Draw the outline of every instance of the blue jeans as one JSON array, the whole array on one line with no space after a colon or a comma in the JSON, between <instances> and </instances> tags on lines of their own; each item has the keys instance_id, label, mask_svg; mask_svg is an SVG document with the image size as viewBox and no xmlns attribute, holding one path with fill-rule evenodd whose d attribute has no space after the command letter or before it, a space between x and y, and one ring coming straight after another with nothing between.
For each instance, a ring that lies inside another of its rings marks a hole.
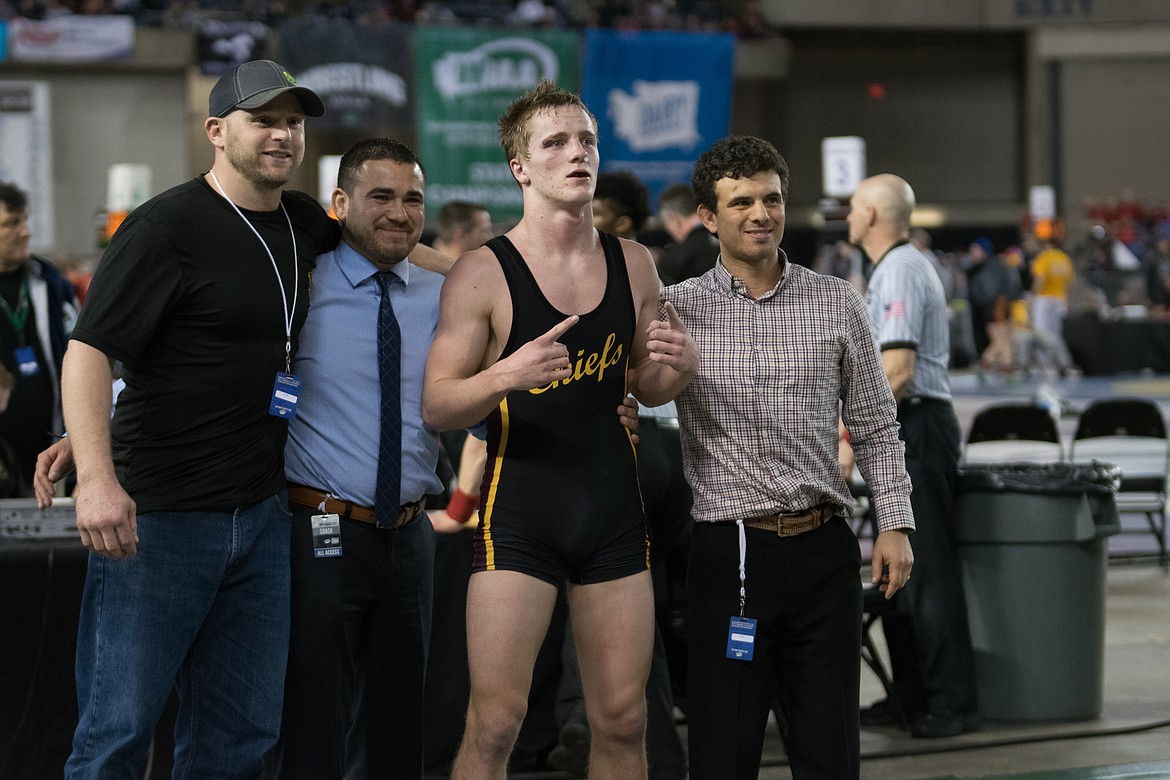
<instances>
[{"instance_id":1,"label":"blue jeans","mask_svg":"<svg viewBox=\"0 0 1170 780\"><path fill-rule=\"evenodd\" d=\"M138 515L138 555L121 561L91 553L79 622L76 674L80 718L65 773L67 780L97 778L140 778L157 722L173 685L179 696L179 710L175 728L174 778L256 778L263 772L263 757L279 734L289 632L289 579L290 515L283 491L254 505L232 511L157 512Z\"/></svg>"}]
</instances>

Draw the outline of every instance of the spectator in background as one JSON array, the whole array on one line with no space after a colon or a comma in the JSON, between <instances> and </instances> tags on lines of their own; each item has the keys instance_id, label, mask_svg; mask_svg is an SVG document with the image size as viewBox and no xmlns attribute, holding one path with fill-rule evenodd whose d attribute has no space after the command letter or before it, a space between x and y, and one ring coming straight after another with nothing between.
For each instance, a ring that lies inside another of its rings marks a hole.
<instances>
[{"instance_id":1,"label":"spectator in background","mask_svg":"<svg viewBox=\"0 0 1170 780\"><path fill-rule=\"evenodd\" d=\"M647 187L633 174L626 171L602 173L598 175L593 202L593 224L599 230L636 241L636 235L645 225L650 215Z\"/></svg>"},{"instance_id":2,"label":"spectator in background","mask_svg":"<svg viewBox=\"0 0 1170 780\"><path fill-rule=\"evenodd\" d=\"M465 201L448 201L439 210L436 238L432 245L434 249L455 261L462 254L483 245L493 234L493 225L490 213L485 207Z\"/></svg>"},{"instance_id":3,"label":"spectator in background","mask_svg":"<svg viewBox=\"0 0 1170 780\"><path fill-rule=\"evenodd\" d=\"M1050 238L1044 242L1044 248L1031 263L1032 295L1030 316L1032 328L1040 334L1040 342L1053 351L1057 369L1066 373L1072 366L1072 360L1063 337L1063 325L1068 312L1069 291L1077 279L1071 258L1065 253L1056 240Z\"/></svg>"},{"instance_id":4,"label":"spectator in background","mask_svg":"<svg viewBox=\"0 0 1170 780\"><path fill-rule=\"evenodd\" d=\"M1079 244L1075 253L1075 265L1084 272L1082 278L1086 278L1090 285L1100 291L1106 303L1111 305L1110 295L1111 279L1115 271L1112 248L1113 240L1105 226L1101 224L1095 224L1090 229L1083 241Z\"/></svg>"},{"instance_id":5,"label":"spectator in background","mask_svg":"<svg viewBox=\"0 0 1170 780\"><path fill-rule=\"evenodd\" d=\"M951 269L943 265L933 250L931 236L926 230L920 227L910 229L908 240L930 263L938 275L943 287L945 300L950 301L955 297L955 282L954 275Z\"/></svg>"},{"instance_id":6,"label":"spectator in background","mask_svg":"<svg viewBox=\"0 0 1170 780\"><path fill-rule=\"evenodd\" d=\"M966 278L959 267L955 255L946 253L941 257L932 250L932 238L925 229L918 227L910 229L909 242L925 256L939 277L948 306L948 324L950 335L950 358L949 365L953 368L964 368L978 357L974 341L971 307L966 298Z\"/></svg>"},{"instance_id":7,"label":"spectator in background","mask_svg":"<svg viewBox=\"0 0 1170 780\"><path fill-rule=\"evenodd\" d=\"M0 438L11 447L14 463L13 486L8 492L14 495L30 495L37 455L63 433L60 385L61 368L68 337L78 314L79 306L74 289L50 261L30 254L29 204L27 194L14 184L0 181L0 364L9 376L11 387L6 391L0 388Z\"/></svg>"},{"instance_id":8,"label":"spectator in background","mask_svg":"<svg viewBox=\"0 0 1170 780\"><path fill-rule=\"evenodd\" d=\"M763 4L758 0L749 0L744 5L738 18L728 25L730 32L735 32L740 38L764 38L773 37L779 34L777 29L769 22L764 11Z\"/></svg>"},{"instance_id":9,"label":"spectator in background","mask_svg":"<svg viewBox=\"0 0 1170 780\"><path fill-rule=\"evenodd\" d=\"M1010 303L1021 295L1020 272L1008 266L1002 257L994 252L992 242L987 237L978 237L969 247L970 264L967 271L968 287L976 345L984 368L1010 370L1012 361L1012 348L1010 334Z\"/></svg>"},{"instance_id":10,"label":"spectator in background","mask_svg":"<svg viewBox=\"0 0 1170 780\"><path fill-rule=\"evenodd\" d=\"M508 19L514 24L538 27L554 27L559 25L561 21L560 15L556 8L544 0L519 0Z\"/></svg>"},{"instance_id":11,"label":"spectator in background","mask_svg":"<svg viewBox=\"0 0 1170 780\"><path fill-rule=\"evenodd\" d=\"M714 267L718 251L718 242L703 225L697 214L695 196L689 185L675 184L666 188L659 199L658 219L674 243L664 248L658 266L660 275L665 283L670 284L700 276Z\"/></svg>"},{"instance_id":12,"label":"spectator in background","mask_svg":"<svg viewBox=\"0 0 1170 780\"><path fill-rule=\"evenodd\" d=\"M1170 237L1158 236L1144 255L1142 260L1146 283L1147 296L1152 309L1159 312L1165 311L1170 303Z\"/></svg>"},{"instance_id":13,"label":"spectator in background","mask_svg":"<svg viewBox=\"0 0 1170 780\"><path fill-rule=\"evenodd\" d=\"M983 290L989 283L975 283L979 276L984 272L987 261L994 253L993 246L989 238L981 237L971 243L962 262L962 267L966 278L968 299L970 302L976 352L981 355L988 345L987 324L989 320L994 322L994 306L989 313L985 297L988 293Z\"/></svg>"}]
</instances>

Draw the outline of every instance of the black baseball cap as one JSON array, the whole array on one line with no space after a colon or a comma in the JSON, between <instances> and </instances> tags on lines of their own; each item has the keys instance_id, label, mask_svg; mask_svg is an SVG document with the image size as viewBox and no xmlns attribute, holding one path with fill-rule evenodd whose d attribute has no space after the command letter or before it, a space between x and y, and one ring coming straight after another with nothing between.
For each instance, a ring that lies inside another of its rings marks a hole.
<instances>
[{"instance_id":1,"label":"black baseball cap","mask_svg":"<svg viewBox=\"0 0 1170 780\"><path fill-rule=\"evenodd\" d=\"M314 91L306 87L298 86L293 76L281 65L270 60L253 60L237 66L220 78L212 88L209 99L209 116L222 117L236 109L251 109L263 106L283 93L290 92L297 96L307 117L319 117L325 114L325 104Z\"/></svg>"}]
</instances>

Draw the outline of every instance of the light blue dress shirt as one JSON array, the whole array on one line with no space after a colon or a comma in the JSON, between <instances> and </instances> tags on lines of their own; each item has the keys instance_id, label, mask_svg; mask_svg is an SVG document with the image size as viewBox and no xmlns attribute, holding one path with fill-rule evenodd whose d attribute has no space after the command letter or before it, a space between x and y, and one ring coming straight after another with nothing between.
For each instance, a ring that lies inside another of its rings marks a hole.
<instances>
[{"instance_id":1,"label":"light blue dress shirt","mask_svg":"<svg viewBox=\"0 0 1170 780\"><path fill-rule=\"evenodd\" d=\"M312 277L310 305L292 370L303 380L297 412L290 425L286 452L286 474L289 481L322 490L361 506L373 506L379 443L379 386L377 360L377 323L380 298L375 265L343 241L336 250L319 256ZM391 299L402 337L401 393L402 415L402 474L400 492L404 505L442 491L442 483L435 473L439 446L438 434L423 423L421 409L424 368L438 322L439 293L444 277L403 261L391 269L404 283L393 287Z\"/></svg>"}]
</instances>

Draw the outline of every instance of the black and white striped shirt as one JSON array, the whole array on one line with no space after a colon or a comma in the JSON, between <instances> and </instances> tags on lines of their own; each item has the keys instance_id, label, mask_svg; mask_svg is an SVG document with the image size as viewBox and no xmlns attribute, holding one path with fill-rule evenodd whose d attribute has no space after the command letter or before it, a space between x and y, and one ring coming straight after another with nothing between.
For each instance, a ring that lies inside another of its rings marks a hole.
<instances>
[{"instance_id":1,"label":"black and white striped shirt","mask_svg":"<svg viewBox=\"0 0 1170 780\"><path fill-rule=\"evenodd\" d=\"M951 400L948 370L950 348L948 307L939 275L925 256L909 243L901 243L893 247L880 259L870 279L866 294L870 320L880 349L909 348L916 351L914 371L907 395L945 400Z\"/></svg>"}]
</instances>

